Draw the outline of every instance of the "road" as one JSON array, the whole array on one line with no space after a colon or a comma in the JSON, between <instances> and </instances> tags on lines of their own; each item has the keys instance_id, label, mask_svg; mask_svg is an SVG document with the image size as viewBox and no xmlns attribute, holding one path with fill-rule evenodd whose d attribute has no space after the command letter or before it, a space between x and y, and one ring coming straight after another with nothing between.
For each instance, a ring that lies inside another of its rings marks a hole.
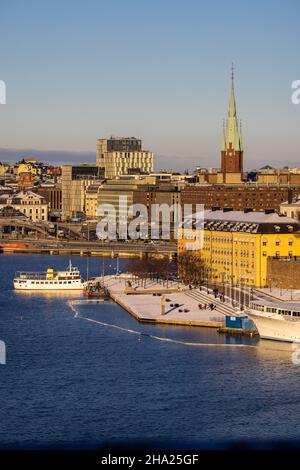
<instances>
[{"instance_id":1,"label":"road","mask_svg":"<svg viewBox=\"0 0 300 470\"><path fill-rule=\"evenodd\" d=\"M173 254L177 253L177 247L175 243L164 242L154 243L134 242L130 241L126 242L111 241L107 242L96 241L68 240L56 240L55 238L39 239L37 240L21 238L17 239L7 238L0 240L4 243L15 243L19 242L29 244L29 250L51 251L54 250L65 250L72 251L72 250L88 252L105 252L112 253L110 252L133 253L141 254L142 253Z\"/></svg>"}]
</instances>

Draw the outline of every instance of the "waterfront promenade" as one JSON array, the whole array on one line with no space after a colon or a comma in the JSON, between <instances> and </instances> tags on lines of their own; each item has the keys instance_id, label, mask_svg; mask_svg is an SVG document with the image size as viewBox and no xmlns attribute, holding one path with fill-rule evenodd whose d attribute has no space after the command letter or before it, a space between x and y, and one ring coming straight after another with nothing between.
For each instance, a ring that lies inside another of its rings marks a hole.
<instances>
[{"instance_id":1,"label":"waterfront promenade","mask_svg":"<svg viewBox=\"0 0 300 470\"><path fill-rule=\"evenodd\" d=\"M212 293L208 293L197 289L190 289L182 284L174 281L159 281L147 279L134 281L131 275L123 275L115 276L111 275L98 279L103 281L110 294L111 298L133 316L140 322L209 327L218 328L224 326L225 320L225 315L232 315L237 312L228 304L216 299ZM210 304L214 305L216 309L210 310ZM200 304L204 307L205 303L207 308L199 309Z\"/></svg>"}]
</instances>

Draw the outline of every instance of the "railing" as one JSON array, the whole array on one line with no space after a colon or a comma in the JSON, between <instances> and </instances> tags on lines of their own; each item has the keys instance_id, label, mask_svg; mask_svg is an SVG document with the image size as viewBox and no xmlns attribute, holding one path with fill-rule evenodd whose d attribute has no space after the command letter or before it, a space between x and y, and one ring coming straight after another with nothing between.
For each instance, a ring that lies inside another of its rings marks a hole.
<instances>
[{"instance_id":1,"label":"railing","mask_svg":"<svg viewBox=\"0 0 300 470\"><path fill-rule=\"evenodd\" d=\"M38 273L36 272L16 272L15 274L15 278L34 279L41 279L45 280L47 277L47 273L45 272Z\"/></svg>"}]
</instances>

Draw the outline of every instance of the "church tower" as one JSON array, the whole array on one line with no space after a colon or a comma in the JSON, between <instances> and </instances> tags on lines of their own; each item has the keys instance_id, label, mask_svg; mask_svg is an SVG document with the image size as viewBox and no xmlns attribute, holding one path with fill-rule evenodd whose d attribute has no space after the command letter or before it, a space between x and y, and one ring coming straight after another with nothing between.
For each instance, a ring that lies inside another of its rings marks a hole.
<instances>
[{"instance_id":1,"label":"church tower","mask_svg":"<svg viewBox=\"0 0 300 470\"><path fill-rule=\"evenodd\" d=\"M241 124L239 128L237 117L234 87L234 72L232 66L231 79L231 87L229 104L228 117L225 122L224 120L222 137L221 156L221 170L223 177L223 181L226 182L228 173L239 173L242 177L243 167L243 150L241 130Z\"/></svg>"}]
</instances>

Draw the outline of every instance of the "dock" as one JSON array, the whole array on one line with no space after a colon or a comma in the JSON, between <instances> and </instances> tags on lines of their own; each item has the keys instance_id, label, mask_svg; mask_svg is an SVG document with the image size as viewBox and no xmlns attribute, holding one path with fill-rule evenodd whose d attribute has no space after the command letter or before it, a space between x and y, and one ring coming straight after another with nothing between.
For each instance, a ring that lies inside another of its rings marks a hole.
<instances>
[{"instance_id":1,"label":"dock","mask_svg":"<svg viewBox=\"0 0 300 470\"><path fill-rule=\"evenodd\" d=\"M101 278L110 295L113 300L136 319L140 322L146 323L191 326L215 328L222 328L225 324L225 316L236 314L235 309L216 298L212 293L189 288L181 283L174 281L151 280L151 279L133 281L130 275L112 275ZM200 303L203 307L206 303L207 308L199 309ZM215 306L214 310L209 309L210 304Z\"/></svg>"}]
</instances>

